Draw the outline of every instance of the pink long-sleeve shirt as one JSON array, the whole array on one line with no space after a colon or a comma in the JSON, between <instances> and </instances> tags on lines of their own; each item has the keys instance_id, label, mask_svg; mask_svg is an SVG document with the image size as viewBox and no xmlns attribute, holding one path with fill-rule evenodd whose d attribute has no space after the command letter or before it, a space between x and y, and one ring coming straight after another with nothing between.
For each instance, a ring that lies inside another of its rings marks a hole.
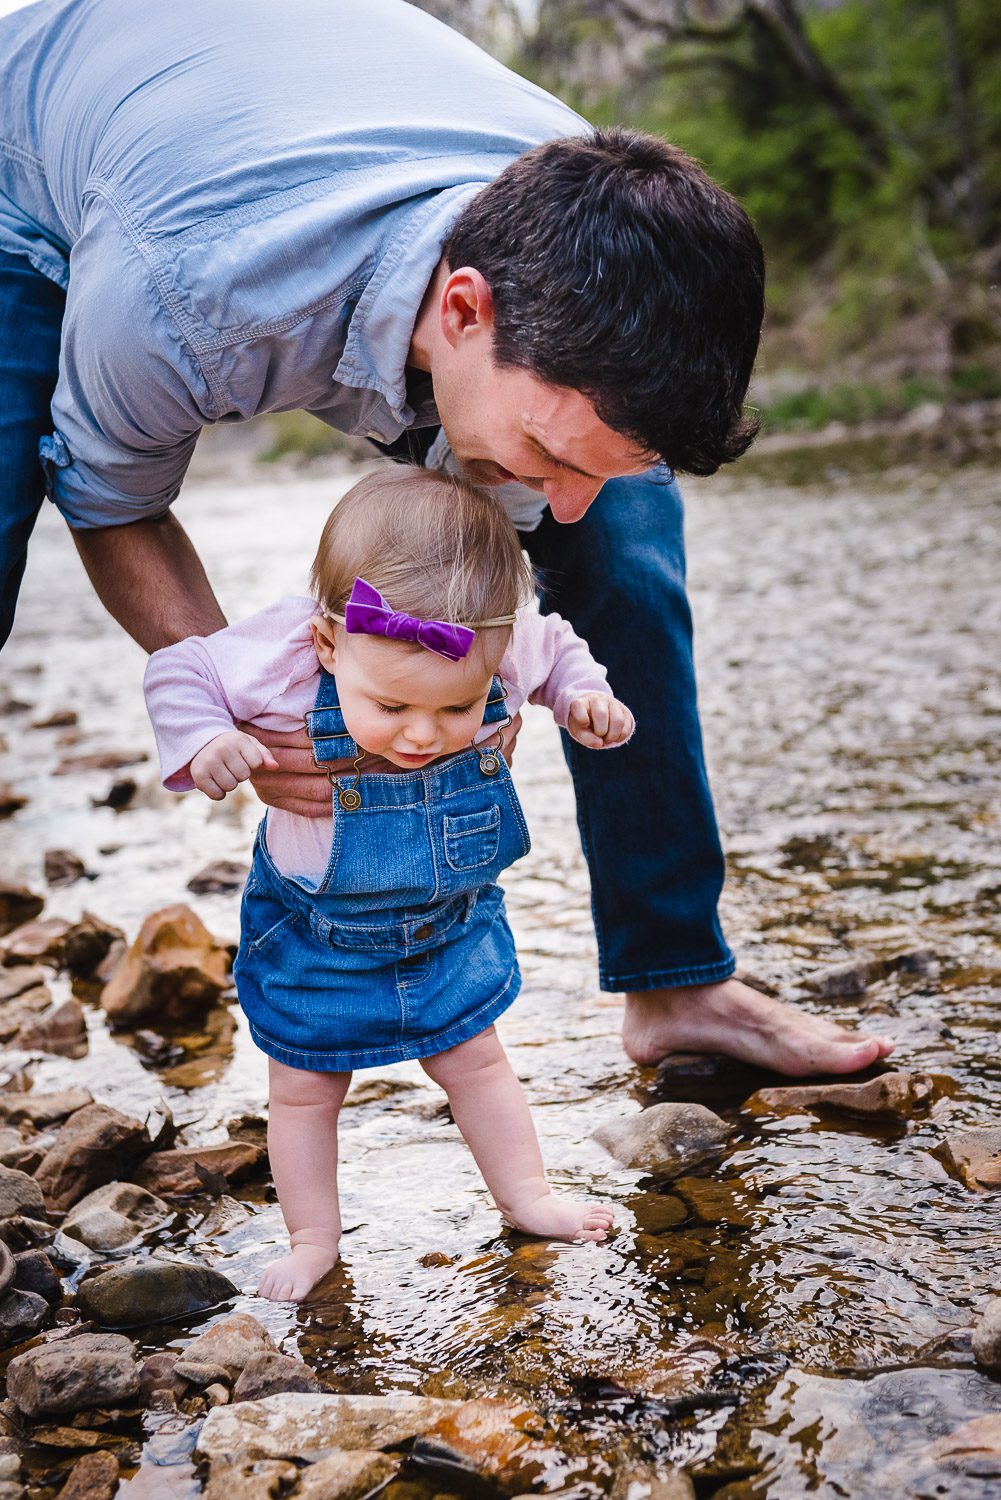
<instances>
[{"instance_id":1,"label":"pink long-sleeve shirt","mask_svg":"<svg viewBox=\"0 0 1001 1500\"><path fill-rule=\"evenodd\" d=\"M267 730L287 733L304 729L304 713L315 705L321 668L313 644L309 622L318 611L314 599L294 596L280 600L247 619L207 636L194 636L151 655L143 685L159 753L163 784L172 791L191 790L190 760L213 739L245 720ZM508 711L513 717L526 702L545 705L565 729L571 700L586 692L610 693L605 669L594 660L586 643L556 614L541 616L530 605L519 611L499 671L506 687ZM320 879L328 862L332 826L330 818L308 818L272 807L267 813L267 844L270 855L282 873L312 881ZM487 739L496 731L487 724L473 738Z\"/></svg>"}]
</instances>

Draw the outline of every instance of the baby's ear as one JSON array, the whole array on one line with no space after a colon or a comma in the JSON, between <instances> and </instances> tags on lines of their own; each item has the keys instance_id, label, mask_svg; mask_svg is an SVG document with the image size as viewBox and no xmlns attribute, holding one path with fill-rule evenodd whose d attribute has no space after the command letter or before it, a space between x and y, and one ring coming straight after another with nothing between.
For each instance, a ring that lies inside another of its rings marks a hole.
<instances>
[{"instance_id":1,"label":"baby's ear","mask_svg":"<svg viewBox=\"0 0 1001 1500\"><path fill-rule=\"evenodd\" d=\"M311 631L316 652L322 666L329 671L333 670L336 659L335 637L333 624L320 615L315 615L310 622Z\"/></svg>"}]
</instances>

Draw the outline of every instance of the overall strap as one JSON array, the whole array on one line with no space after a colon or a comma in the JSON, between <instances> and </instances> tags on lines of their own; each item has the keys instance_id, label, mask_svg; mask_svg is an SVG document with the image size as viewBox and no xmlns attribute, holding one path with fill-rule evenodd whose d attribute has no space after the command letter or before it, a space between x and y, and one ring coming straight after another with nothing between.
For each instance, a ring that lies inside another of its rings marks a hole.
<instances>
[{"instance_id":1,"label":"overall strap","mask_svg":"<svg viewBox=\"0 0 1001 1500\"><path fill-rule=\"evenodd\" d=\"M359 756L359 748L346 729L339 703L335 679L333 675L321 668L320 681L313 709L306 712L304 717L306 730L311 740L314 760L321 768L326 762Z\"/></svg>"}]
</instances>

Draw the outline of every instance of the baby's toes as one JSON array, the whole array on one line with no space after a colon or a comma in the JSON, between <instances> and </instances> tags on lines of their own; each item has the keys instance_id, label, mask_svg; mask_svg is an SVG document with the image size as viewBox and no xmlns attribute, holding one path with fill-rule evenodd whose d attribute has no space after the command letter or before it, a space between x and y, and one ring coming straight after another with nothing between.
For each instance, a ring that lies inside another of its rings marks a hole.
<instances>
[{"instance_id":1,"label":"baby's toes","mask_svg":"<svg viewBox=\"0 0 1001 1500\"><path fill-rule=\"evenodd\" d=\"M598 1205L587 1208L584 1219L584 1227L589 1229L596 1228L603 1228L607 1230L613 1226L615 1221L614 1211L609 1207Z\"/></svg>"},{"instance_id":2,"label":"baby's toes","mask_svg":"<svg viewBox=\"0 0 1001 1500\"><path fill-rule=\"evenodd\" d=\"M606 1228L600 1225L589 1225L585 1224L574 1238L574 1243L602 1242L607 1238Z\"/></svg>"}]
</instances>

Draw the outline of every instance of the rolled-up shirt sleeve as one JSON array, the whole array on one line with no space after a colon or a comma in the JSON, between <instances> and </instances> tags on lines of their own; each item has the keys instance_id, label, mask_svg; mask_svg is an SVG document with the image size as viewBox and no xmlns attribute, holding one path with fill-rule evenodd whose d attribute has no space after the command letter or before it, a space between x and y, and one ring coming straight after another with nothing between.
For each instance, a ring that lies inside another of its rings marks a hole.
<instances>
[{"instance_id":1,"label":"rolled-up shirt sleeve","mask_svg":"<svg viewBox=\"0 0 1001 1500\"><path fill-rule=\"evenodd\" d=\"M196 358L165 306L149 266L107 204L98 199L71 254L69 288L63 330L59 377L52 405L53 431L43 437L38 448L49 495L71 527L80 529L124 524L163 515L177 496L201 427L214 418L211 395Z\"/></svg>"}]
</instances>

